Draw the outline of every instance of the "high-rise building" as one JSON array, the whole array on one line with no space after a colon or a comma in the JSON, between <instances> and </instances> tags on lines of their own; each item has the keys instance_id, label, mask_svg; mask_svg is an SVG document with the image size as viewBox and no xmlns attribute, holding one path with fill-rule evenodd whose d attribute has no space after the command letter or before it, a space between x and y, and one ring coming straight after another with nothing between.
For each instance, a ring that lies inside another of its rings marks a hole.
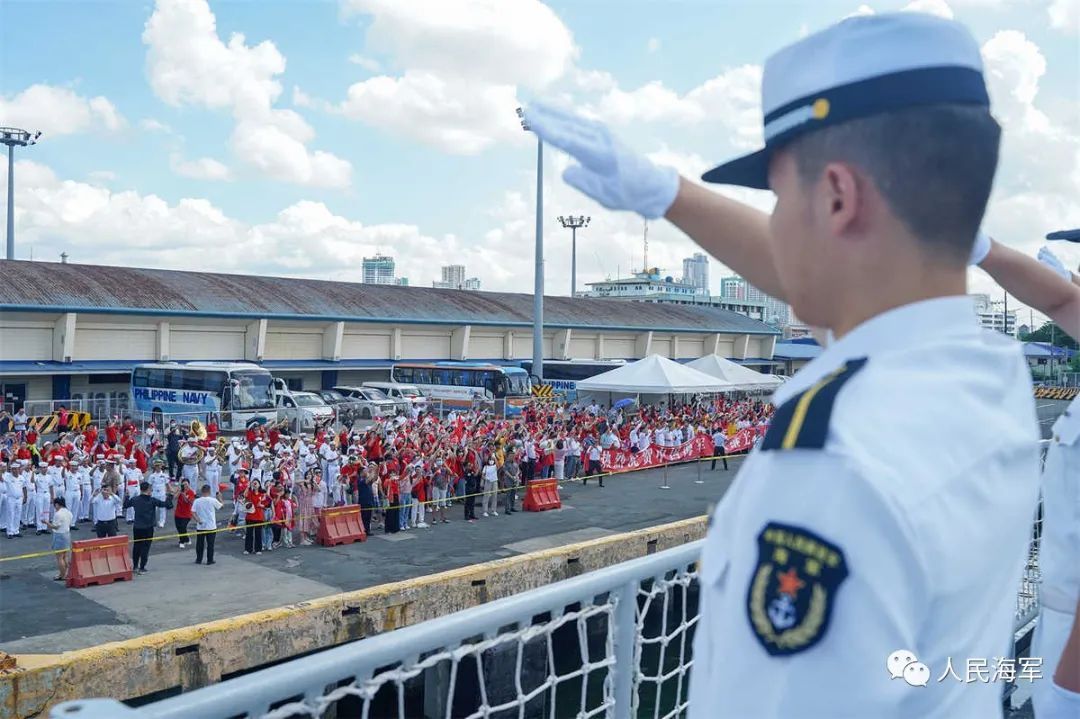
<instances>
[{"instance_id":1,"label":"high-rise building","mask_svg":"<svg viewBox=\"0 0 1080 719\"><path fill-rule=\"evenodd\" d=\"M728 300L747 300L746 293L747 283L738 275L721 278L721 298Z\"/></svg>"},{"instance_id":2,"label":"high-rise building","mask_svg":"<svg viewBox=\"0 0 1080 719\"><path fill-rule=\"evenodd\" d=\"M791 323L791 312L790 307L786 302L767 296L766 295L765 306L765 310L766 322L781 327L785 327Z\"/></svg>"},{"instance_id":3,"label":"high-rise building","mask_svg":"<svg viewBox=\"0 0 1080 719\"><path fill-rule=\"evenodd\" d=\"M441 280L432 282L432 287L440 289L479 290L481 286L481 281L478 277L466 278L464 265L449 265L441 267Z\"/></svg>"},{"instance_id":4,"label":"high-rise building","mask_svg":"<svg viewBox=\"0 0 1080 719\"><path fill-rule=\"evenodd\" d=\"M463 286L465 282L465 265L455 264L453 265L443 266L441 269L441 282L446 285L452 288L458 288Z\"/></svg>"},{"instance_id":5,"label":"high-rise building","mask_svg":"<svg viewBox=\"0 0 1080 719\"><path fill-rule=\"evenodd\" d=\"M374 257L364 257L362 263L362 282L368 284L392 285L397 284L395 276L395 262L392 257L378 254Z\"/></svg>"},{"instance_id":6,"label":"high-rise building","mask_svg":"<svg viewBox=\"0 0 1080 719\"><path fill-rule=\"evenodd\" d=\"M587 283L588 291L578 292L577 296L584 297L671 304L683 304L715 307L732 311L757 320L764 320L764 304L748 302L737 298L724 298L704 292L684 282L677 282L671 277L663 277L656 267L646 271L633 273L633 277Z\"/></svg>"},{"instance_id":7,"label":"high-rise building","mask_svg":"<svg viewBox=\"0 0 1080 719\"><path fill-rule=\"evenodd\" d=\"M682 283L692 286L701 294L708 294L709 286L709 265L707 256L701 253L696 253L691 257L683 259L683 274Z\"/></svg>"}]
</instances>

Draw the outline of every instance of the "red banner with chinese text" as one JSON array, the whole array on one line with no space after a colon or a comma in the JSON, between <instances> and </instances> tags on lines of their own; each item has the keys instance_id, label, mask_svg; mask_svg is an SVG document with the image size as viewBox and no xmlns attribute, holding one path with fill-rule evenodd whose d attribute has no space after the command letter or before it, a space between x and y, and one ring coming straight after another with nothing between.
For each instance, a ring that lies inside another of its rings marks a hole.
<instances>
[{"instance_id":1,"label":"red banner with chinese text","mask_svg":"<svg viewBox=\"0 0 1080 719\"><path fill-rule=\"evenodd\" d=\"M619 471L640 469L712 456L714 444L710 436L702 434L694 437L691 441L676 447L663 447L654 445L643 451L633 453L627 450L612 448L602 451L601 462L604 471Z\"/></svg>"}]
</instances>

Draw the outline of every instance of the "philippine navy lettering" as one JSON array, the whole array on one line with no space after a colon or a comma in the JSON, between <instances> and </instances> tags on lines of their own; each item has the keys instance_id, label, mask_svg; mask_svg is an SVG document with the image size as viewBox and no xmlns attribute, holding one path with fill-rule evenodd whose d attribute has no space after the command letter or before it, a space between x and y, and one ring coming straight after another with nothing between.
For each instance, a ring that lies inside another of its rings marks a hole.
<instances>
[{"instance_id":1,"label":"philippine navy lettering","mask_svg":"<svg viewBox=\"0 0 1080 719\"><path fill-rule=\"evenodd\" d=\"M213 404L212 393L204 391L182 391L167 389L140 387L133 387L134 398L153 402L176 403L192 405L209 406Z\"/></svg>"}]
</instances>

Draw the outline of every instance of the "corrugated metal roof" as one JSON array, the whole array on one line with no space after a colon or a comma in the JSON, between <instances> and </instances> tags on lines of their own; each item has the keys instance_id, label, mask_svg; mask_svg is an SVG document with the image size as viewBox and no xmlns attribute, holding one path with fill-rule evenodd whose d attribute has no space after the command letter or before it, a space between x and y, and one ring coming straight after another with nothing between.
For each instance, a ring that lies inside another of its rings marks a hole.
<instances>
[{"instance_id":1,"label":"corrugated metal roof","mask_svg":"<svg viewBox=\"0 0 1080 719\"><path fill-rule=\"evenodd\" d=\"M532 326L532 295L375 285L317 280L90 265L0 260L0 311L57 311L374 322ZM544 326L566 328L610 329L778 334L775 328L730 311L715 308L564 297L544 297Z\"/></svg>"}]
</instances>

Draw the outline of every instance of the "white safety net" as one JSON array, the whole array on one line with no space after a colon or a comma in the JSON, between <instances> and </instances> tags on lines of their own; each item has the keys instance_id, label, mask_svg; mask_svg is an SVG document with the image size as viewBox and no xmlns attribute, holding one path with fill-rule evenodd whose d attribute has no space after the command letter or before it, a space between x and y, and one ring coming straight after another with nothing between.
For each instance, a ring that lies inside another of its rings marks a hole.
<instances>
[{"instance_id":1,"label":"white safety net","mask_svg":"<svg viewBox=\"0 0 1080 719\"><path fill-rule=\"evenodd\" d=\"M293 719L301 717L346 716L367 719L433 717L460 719L590 718L614 716L616 659L615 643L619 598L614 591L534 617L523 625L503 627L489 635L472 638L453 647L440 648L380 669L368 677L349 677L311 696L289 698L279 702L261 719ZM698 575L691 567L640 582L635 610L632 706L634 716L673 717L685 715L693 630L697 623L696 598L690 590Z\"/></svg>"}]
</instances>

